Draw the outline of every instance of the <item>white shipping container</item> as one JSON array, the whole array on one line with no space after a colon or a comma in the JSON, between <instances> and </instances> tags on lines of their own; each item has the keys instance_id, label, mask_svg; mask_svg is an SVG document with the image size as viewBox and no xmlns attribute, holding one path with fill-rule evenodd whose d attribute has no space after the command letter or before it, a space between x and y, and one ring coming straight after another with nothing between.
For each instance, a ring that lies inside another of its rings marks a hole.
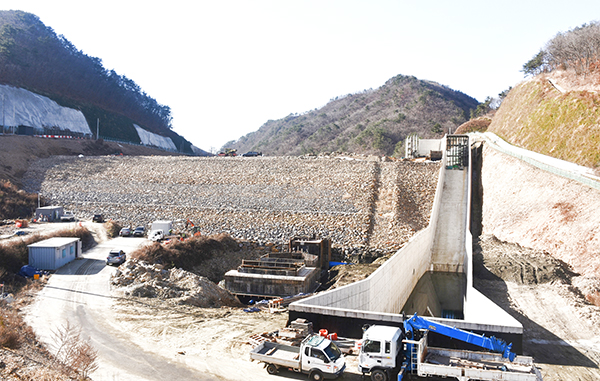
<instances>
[{"instance_id":1,"label":"white shipping container","mask_svg":"<svg viewBox=\"0 0 600 381\"><path fill-rule=\"evenodd\" d=\"M29 255L29 265L41 270L55 270L70 262L82 254L80 238L64 237L54 237L52 238L28 245Z\"/></svg>"}]
</instances>

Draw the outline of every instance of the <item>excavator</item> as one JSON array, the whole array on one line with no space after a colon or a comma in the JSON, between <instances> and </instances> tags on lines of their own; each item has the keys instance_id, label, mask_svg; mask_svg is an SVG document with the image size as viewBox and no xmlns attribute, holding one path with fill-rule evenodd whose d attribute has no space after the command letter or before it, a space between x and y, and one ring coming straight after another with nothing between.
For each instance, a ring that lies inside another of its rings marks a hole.
<instances>
[{"instance_id":1,"label":"excavator","mask_svg":"<svg viewBox=\"0 0 600 381\"><path fill-rule=\"evenodd\" d=\"M233 157L237 155L237 149L227 148L225 148L225 150L218 153L218 156L225 157Z\"/></svg>"}]
</instances>

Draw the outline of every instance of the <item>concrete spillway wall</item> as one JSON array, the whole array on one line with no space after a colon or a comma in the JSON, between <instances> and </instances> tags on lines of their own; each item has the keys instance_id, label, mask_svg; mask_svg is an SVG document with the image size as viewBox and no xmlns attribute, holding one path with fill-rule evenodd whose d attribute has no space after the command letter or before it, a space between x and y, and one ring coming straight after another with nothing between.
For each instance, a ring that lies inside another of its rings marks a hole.
<instances>
[{"instance_id":1,"label":"concrete spillway wall","mask_svg":"<svg viewBox=\"0 0 600 381\"><path fill-rule=\"evenodd\" d=\"M429 226L415 235L404 247L366 279L305 299L292 305L289 310L302 311L315 310L310 306L317 306L321 308L329 308L331 312L346 310L357 310L390 313L399 313L418 281L430 267L432 246L433 245L442 196L445 172L445 165L441 165L438 183Z\"/></svg>"},{"instance_id":2,"label":"concrete spillway wall","mask_svg":"<svg viewBox=\"0 0 600 381\"><path fill-rule=\"evenodd\" d=\"M513 343L513 347L518 353L522 347L522 325L472 287L472 239L469 228L471 162L463 169L446 169L447 155L444 153L429 226L418 233L399 251L368 278L291 304L289 310L290 320L305 318L313 322L316 328L325 328L332 332L351 337L361 337L363 324L382 324L401 326L404 318L401 311L421 277L428 271L442 271L466 274L467 286L464 292L464 320L448 319L435 319L458 328L500 337Z\"/></svg>"}]
</instances>

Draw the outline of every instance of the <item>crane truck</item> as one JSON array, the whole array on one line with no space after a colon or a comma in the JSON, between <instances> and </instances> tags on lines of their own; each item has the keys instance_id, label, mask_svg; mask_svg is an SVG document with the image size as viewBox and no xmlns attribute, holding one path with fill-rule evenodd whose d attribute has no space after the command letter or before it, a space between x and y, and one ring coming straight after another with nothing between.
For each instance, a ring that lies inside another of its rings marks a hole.
<instances>
[{"instance_id":1,"label":"crane truck","mask_svg":"<svg viewBox=\"0 0 600 381\"><path fill-rule=\"evenodd\" d=\"M364 375L370 373L371 381L388 381L398 372L397 380L402 381L407 374L415 374L421 377L437 376L442 377L453 377L460 381L477 380L542 381L541 372L534 366L532 357L518 356L512 352L512 345L494 337L488 337L465 331L420 317L416 314L403 322L403 328L378 325L368 327L364 332L360 345L358 371ZM430 331L480 347L496 353L428 347L427 336Z\"/></svg>"}]
</instances>

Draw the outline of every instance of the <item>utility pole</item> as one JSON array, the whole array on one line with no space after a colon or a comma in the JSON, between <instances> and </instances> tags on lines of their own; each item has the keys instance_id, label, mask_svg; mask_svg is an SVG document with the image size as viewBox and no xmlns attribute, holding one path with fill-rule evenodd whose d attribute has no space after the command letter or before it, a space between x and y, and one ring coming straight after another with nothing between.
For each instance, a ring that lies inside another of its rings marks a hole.
<instances>
[{"instance_id":1,"label":"utility pole","mask_svg":"<svg viewBox=\"0 0 600 381\"><path fill-rule=\"evenodd\" d=\"M99 138L99 118L97 118L97 129L96 140L100 139Z\"/></svg>"}]
</instances>

